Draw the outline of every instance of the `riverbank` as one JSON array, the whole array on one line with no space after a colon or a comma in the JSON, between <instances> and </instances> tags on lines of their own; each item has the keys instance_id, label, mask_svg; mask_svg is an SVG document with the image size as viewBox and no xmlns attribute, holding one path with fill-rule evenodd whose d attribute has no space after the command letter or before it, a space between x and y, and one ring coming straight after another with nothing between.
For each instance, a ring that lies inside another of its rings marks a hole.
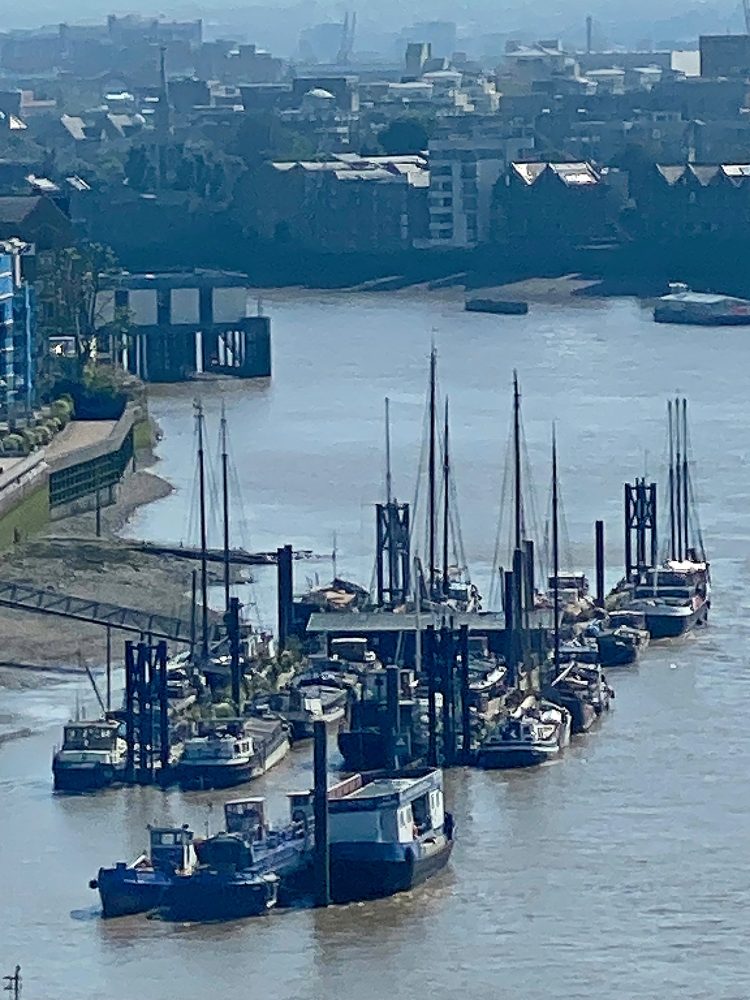
<instances>
[{"instance_id":1,"label":"riverbank","mask_svg":"<svg viewBox=\"0 0 750 1000\"><path fill-rule=\"evenodd\" d=\"M122 481L116 502L101 511L102 538L95 538L95 515L91 511L51 523L44 533L24 543L0 558L0 578L3 582L20 583L53 592L181 617L190 616L191 565L184 560L133 552L117 537L137 509L169 495L174 488L151 468L140 470ZM0 608L0 687L15 689L39 686L80 670L79 659L91 666L100 666L106 662L106 636L103 627L52 615L43 615L15 609ZM112 632L113 663L122 662L125 633Z\"/></svg>"}]
</instances>

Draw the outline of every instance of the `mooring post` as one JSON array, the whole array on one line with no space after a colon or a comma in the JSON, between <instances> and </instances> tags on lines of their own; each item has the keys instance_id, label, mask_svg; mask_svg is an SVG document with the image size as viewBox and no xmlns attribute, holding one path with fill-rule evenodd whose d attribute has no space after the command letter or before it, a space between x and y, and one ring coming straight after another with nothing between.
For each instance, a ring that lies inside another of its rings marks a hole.
<instances>
[{"instance_id":1,"label":"mooring post","mask_svg":"<svg viewBox=\"0 0 750 1000\"><path fill-rule=\"evenodd\" d=\"M277 598L278 620L278 649L280 653L285 647L291 631L293 606L293 551L291 545L286 545L277 549Z\"/></svg>"},{"instance_id":2,"label":"mooring post","mask_svg":"<svg viewBox=\"0 0 750 1000\"><path fill-rule=\"evenodd\" d=\"M111 635L111 627L108 625L106 629L106 706L107 712L111 712L112 682L112 658Z\"/></svg>"},{"instance_id":3,"label":"mooring post","mask_svg":"<svg viewBox=\"0 0 750 1000\"><path fill-rule=\"evenodd\" d=\"M150 643L141 645L142 656L140 677L141 681L141 695L139 707L140 727L140 741L141 783L153 784L154 756L154 673L153 648Z\"/></svg>"},{"instance_id":4,"label":"mooring post","mask_svg":"<svg viewBox=\"0 0 750 1000\"><path fill-rule=\"evenodd\" d=\"M596 570L596 605L600 608L604 608L605 604L605 562L604 539L604 522L598 519L595 523L595 548Z\"/></svg>"},{"instance_id":5,"label":"mooring post","mask_svg":"<svg viewBox=\"0 0 750 1000\"><path fill-rule=\"evenodd\" d=\"M159 721L161 780L165 780L169 768L170 750L169 727L168 682L167 662L168 658L166 641L162 640L158 644L156 652L156 659L158 674L159 706Z\"/></svg>"},{"instance_id":6,"label":"mooring post","mask_svg":"<svg viewBox=\"0 0 750 1000\"><path fill-rule=\"evenodd\" d=\"M526 539L523 543L524 561L525 559L524 590L524 601L527 612L532 610L534 605L535 581L534 563L535 553L535 548L533 539Z\"/></svg>"},{"instance_id":7,"label":"mooring post","mask_svg":"<svg viewBox=\"0 0 750 1000\"><path fill-rule=\"evenodd\" d=\"M463 763L468 763L471 755L471 727L470 704L469 669L469 647L468 624L462 624L459 630L459 651L461 667L460 674L461 707Z\"/></svg>"},{"instance_id":8,"label":"mooring post","mask_svg":"<svg viewBox=\"0 0 750 1000\"><path fill-rule=\"evenodd\" d=\"M426 664L428 683L428 764L433 767L438 766L437 727L436 696L436 637L434 625L430 624L426 628L424 657Z\"/></svg>"},{"instance_id":9,"label":"mooring post","mask_svg":"<svg viewBox=\"0 0 750 1000\"><path fill-rule=\"evenodd\" d=\"M229 639L231 672L231 696L237 715L241 714L242 709L241 702L241 674L240 651L240 630L239 615L240 603L238 598L232 596L229 601L229 608L225 616L225 622Z\"/></svg>"},{"instance_id":10,"label":"mooring post","mask_svg":"<svg viewBox=\"0 0 750 1000\"><path fill-rule=\"evenodd\" d=\"M314 857L315 871L315 902L318 907L327 907L330 903L330 864L327 763L327 733L325 720L316 720L313 725L314 737L314 760L313 764L314 782L314 811L315 833Z\"/></svg>"},{"instance_id":11,"label":"mooring post","mask_svg":"<svg viewBox=\"0 0 750 1000\"><path fill-rule=\"evenodd\" d=\"M515 587L512 571L505 571L504 576L503 606L504 616L504 633L508 673L508 687L516 687L518 683L517 647L515 625L516 614L514 609L515 597Z\"/></svg>"},{"instance_id":12,"label":"mooring post","mask_svg":"<svg viewBox=\"0 0 750 1000\"><path fill-rule=\"evenodd\" d=\"M443 766L452 766L455 758L455 736L453 724L455 645L453 631L443 624L440 630L439 650L440 658L440 671L442 694L443 744Z\"/></svg>"},{"instance_id":13,"label":"mooring post","mask_svg":"<svg viewBox=\"0 0 750 1000\"><path fill-rule=\"evenodd\" d=\"M388 766L394 769L398 766L397 755L398 739L400 728L399 712L400 712L399 702L400 668L396 665L389 665L386 669L386 687L388 762Z\"/></svg>"},{"instance_id":14,"label":"mooring post","mask_svg":"<svg viewBox=\"0 0 750 1000\"><path fill-rule=\"evenodd\" d=\"M133 783L135 775L135 741L134 710L135 688L135 668L134 645L129 639L125 644L125 728L126 750L126 781Z\"/></svg>"}]
</instances>

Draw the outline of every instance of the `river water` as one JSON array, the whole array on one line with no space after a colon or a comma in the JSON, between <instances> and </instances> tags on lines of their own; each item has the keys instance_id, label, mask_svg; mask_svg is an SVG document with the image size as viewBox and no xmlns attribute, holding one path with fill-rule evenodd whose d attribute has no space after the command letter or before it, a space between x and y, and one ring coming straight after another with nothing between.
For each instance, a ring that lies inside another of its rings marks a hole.
<instances>
[{"instance_id":1,"label":"river water","mask_svg":"<svg viewBox=\"0 0 750 1000\"><path fill-rule=\"evenodd\" d=\"M267 549L285 542L327 553L337 531L339 572L368 581L372 565L372 503L382 493L382 399L392 398L394 479L398 495L410 500L423 417L427 357L432 338L438 346L441 386L451 399L453 448L467 558L484 588L491 563L508 428L512 368L520 370L528 451L543 483L552 419L557 421L571 560L591 569L593 519L607 519L609 578L618 576L622 560L621 497L624 478L657 471L663 455L665 398L679 390L690 398L698 490L716 594L709 629L679 644L653 648L637 670L616 675L617 705L600 730L578 739L560 762L529 773L452 772L446 780L458 838L450 870L411 894L372 904L273 915L267 919L210 927L175 926L139 918L103 922L87 884L99 865L135 855L145 843L145 825L154 820L220 825L221 797L141 789L114 790L97 797L54 797L50 785L50 752L75 698L71 683L0 698L0 714L15 711L38 727L35 736L0 746L0 974L22 964L25 1000L63 996L120 1000L189 1000L218 995L299 1000L515 997L745 999L750 993L746 948L750 919L748 730L737 710L748 690L748 598L750 477L746 468L748 333L658 326L631 300L536 306L523 318L467 315L449 297L274 293L265 303L273 316L274 380L268 385L205 386L211 436L224 398L243 501L237 542ZM159 471L178 486L174 495L138 512L130 530L147 538L185 538L193 495L191 399L196 387L154 393L151 407L164 432ZM309 754L303 747L258 784L280 815L284 792L309 784ZM260 571L257 612L272 625L270 581ZM306 575L330 576L328 564L297 568L299 585Z\"/></svg>"}]
</instances>

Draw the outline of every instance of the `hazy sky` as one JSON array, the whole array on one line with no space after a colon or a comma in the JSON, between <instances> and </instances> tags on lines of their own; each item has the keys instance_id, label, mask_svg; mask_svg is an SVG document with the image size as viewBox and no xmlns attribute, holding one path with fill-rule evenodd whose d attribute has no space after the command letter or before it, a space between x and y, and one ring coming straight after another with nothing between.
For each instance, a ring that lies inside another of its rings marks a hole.
<instances>
[{"instance_id":1,"label":"hazy sky","mask_svg":"<svg viewBox=\"0 0 750 1000\"><path fill-rule=\"evenodd\" d=\"M345 9L358 10L361 42L394 33L414 21L441 18L453 20L459 25L459 38L476 38L489 33L522 33L530 37L558 37L583 40L585 15L591 12L603 45L695 41L699 33L743 30L742 6L738 0L721 0L717 3L676 0L541 0L466 0L458 4L449 0L379 0L376 16L371 5L352 0L308 0L302 3L291 0L264 0L252 6L233 6L225 0L203 0L200 4L186 0L115 0L111 4L100 0L26 0L21 4L0 0L0 28L31 27L46 23L104 20L107 13L137 13L184 17L204 16L207 36L237 35L286 55L294 50L300 29L322 21L341 18Z\"/></svg>"}]
</instances>

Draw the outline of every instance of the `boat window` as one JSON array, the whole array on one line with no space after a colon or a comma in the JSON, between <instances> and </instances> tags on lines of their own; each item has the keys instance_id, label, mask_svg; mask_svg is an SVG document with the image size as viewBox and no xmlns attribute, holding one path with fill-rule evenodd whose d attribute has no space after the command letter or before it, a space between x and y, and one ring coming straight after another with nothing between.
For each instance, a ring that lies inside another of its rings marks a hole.
<instances>
[{"instance_id":1,"label":"boat window","mask_svg":"<svg viewBox=\"0 0 750 1000\"><path fill-rule=\"evenodd\" d=\"M412 801L412 810L415 824L419 833L425 832L429 825L429 818L428 795L426 794Z\"/></svg>"},{"instance_id":2,"label":"boat window","mask_svg":"<svg viewBox=\"0 0 750 1000\"><path fill-rule=\"evenodd\" d=\"M160 844L163 846L173 846L177 843L177 839L174 833L162 833L159 839Z\"/></svg>"}]
</instances>

